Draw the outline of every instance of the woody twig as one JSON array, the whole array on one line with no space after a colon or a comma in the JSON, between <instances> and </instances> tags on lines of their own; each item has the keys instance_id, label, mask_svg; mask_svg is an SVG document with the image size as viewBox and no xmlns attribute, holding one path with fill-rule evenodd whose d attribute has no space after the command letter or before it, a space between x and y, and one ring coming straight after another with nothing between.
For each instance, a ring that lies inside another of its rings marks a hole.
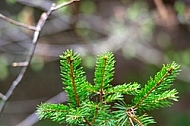
<instances>
[{"instance_id":1,"label":"woody twig","mask_svg":"<svg viewBox=\"0 0 190 126\"><path fill-rule=\"evenodd\" d=\"M61 3L63 4L57 5L53 3L49 10L46 12L42 13L40 18L36 26L32 26L24 24L20 22L15 21L1 14L0 13L0 18L1 18L8 22L18 26L23 27L27 29L35 31L34 32L32 42L32 44L29 50L29 52L25 61L24 62L14 63L13 62L13 66L20 66L22 67L17 77L13 82L5 95L1 93L0 96L1 100L2 99L0 103L0 114L1 114L3 110L7 100L9 99L13 92L21 81L29 65L34 54L34 53L41 31L43 28L46 21L51 14L52 12L57 10L74 2L78 1L80 0L70 0L72 1Z\"/></svg>"}]
</instances>

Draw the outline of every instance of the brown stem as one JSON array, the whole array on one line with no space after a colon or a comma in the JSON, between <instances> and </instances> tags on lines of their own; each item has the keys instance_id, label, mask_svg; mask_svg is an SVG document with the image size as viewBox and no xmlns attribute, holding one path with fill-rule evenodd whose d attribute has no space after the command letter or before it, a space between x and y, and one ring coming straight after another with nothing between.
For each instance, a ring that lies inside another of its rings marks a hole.
<instances>
[{"instance_id":1,"label":"brown stem","mask_svg":"<svg viewBox=\"0 0 190 126\"><path fill-rule=\"evenodd\" d=\"M70 74L72 81L72 85L75 97L76 102L78 107L80 107L80 102L77 91L76 87L75 78L73 67L73 63L72 65L73 59L72 60L70 55L68 56L68 60L70 67ZM84 118L85 122L90 126L92 126L92 125L85 116Z\"/></svg>"},{"instance_id":2,"label":"brown stem","mask_svg":"<svg viewBox=\"0 0 190 126\"><path fill-rule=\"evenodd\" d=\"M127 116L128 116L129 123L131 126L135 126L134 125L133 121L140 125L140 126L144 126L137 118L135 114L135 108L128 108L126 111Z\"/></svg>"},{"instance_id":3,"label":"brown stem","mask_svg":"<svg viewBox=\"0 0 190 126\"><path fill-rule=\"evenodd\" d=\"M70 74L72 81L72 85L75 97L76 102L78 107L80 107L80 103L79 98L77 92L75 80L75 77L73 69L73 63L72 65L73 60L71 59L71 55L70 57L69 55L68 60L70 67Z\"/></svg>"},{"instance_id":4,"label":"brown stem","mask_svg":"<svg viewBox=\"0 0 190 126\"><path fill-rule=\"evenodd\" d=\"M92 125L86 118L85 116L84 118L85 122L89 125L87 126L92 126Z\"/></svg>"}]
</instances>

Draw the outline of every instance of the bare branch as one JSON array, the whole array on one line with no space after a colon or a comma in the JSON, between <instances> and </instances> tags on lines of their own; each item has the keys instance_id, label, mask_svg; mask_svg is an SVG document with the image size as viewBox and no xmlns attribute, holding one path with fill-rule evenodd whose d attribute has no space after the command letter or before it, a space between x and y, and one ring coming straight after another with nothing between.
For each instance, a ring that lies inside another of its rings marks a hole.
<instances>
[{"instance_id":1,"label":"bare branch","mask_svg":"<svg viewBox=\"0 0 190 126\"><path fill-rule=\"evenodd\" d=\"M70 1L62 3L62 4L56 6L51 10L53 11L57 10L72 3L76 1L81 1L79 0L70 0Z\"/></svg>"},{"instance_id":2,"label":"bare branch","mask_svg":"<svg viewBox=\"0 0 190 126\"><path fill-rule=\"evenodd\" d=\"M6 100L5 94L4 96L1 92L0 94L0 98L3 100Z\"/></svg>"},{"instance_id":3,"label":"bare branch","mask_svg":"<svg viewBox=\"0 0 190 126\"><path fill-rule=\"evenodd\" d=\"M10 23L24 28L35 31L36 29L36 27L34 26L27 25L23 23L15 21L5 16L0 13L0 18L1 18L6 21Z\"/></svg>"},{"instance_id":4,"label":"bare branch","mask_svg":"<svg viewBox=\"0 0 190 126\"><path fill-rule=\"evenodd\" d=\"M0 103L0 114L1 114L3 110L7 100L9 99L13 92L16 88L17 86L21 81L28 67L29 63L30 63L34 53L36 46L37 42L39 38L40 33L42 29L43 28L46 21L53 11L54 11L60 8L68 5L75 1L79 1L77 0L70 0L72 1L61 4L63 6L59 6L57 9L53 9L55 8L55 4L52 4L52 5L48 11L41 14L41 16L35 28L35 32L34 32L32 41L32 45L30 49L27 57L25 61L24 60L25 65L22 67L20 72L16 79L14 80L6 94L4 96L3 94L1 95L0 96L2 100ZM19 26L20 26L24 27L23 26L27 28L28 26L21 23L21 24L18 22L14 21L11 19L5 17L5 19L9 19L5 21L7 21ZM13 63L16 64L18 63Z\"/></svg>"},{"instance_id":5,"label":"bare branch","mask_svg":"<svg viewBox=\"0 0 190 126\"><path fill-rule=\"evenodd\" d=\"M5 16L0 13L0 18L1 18L6 21L12 24L25 28L31 30L36 31L36 27L34 26L28 25L21 22L18 22L12 19ZM79 0L71 0L67 2L64 2L61 4L54 7L50 9L50 13L52 13L54 11L59 9L72 3L76 1L81 1Z\"/></svg>"},{"instance_id":6,"label":"bare branch","mask_svg":"<svg viewBox=\"0 0 190 126\"><path fill-rule=\"evenodd\" d=\"M26 66L28 65L28 62L16 62L12 63L12 66L14 67L23 66L21 67Z\"/></svg>"},{"instance_id":7,"label":"bare branch","mask_svg":"<svg viewBox=\"0 0 190 126\"><path fill-rule=\"evenodd\" d=\"M34 111L34 112L23 120L23 121L16 125L17 126L31 126L38 122L39 120L36 114L37 112L38 111ZM61 103L66 102L66 93L64 92L62 92L60 93L46 101L46 103Z\"/></svg>"}]
</instances>

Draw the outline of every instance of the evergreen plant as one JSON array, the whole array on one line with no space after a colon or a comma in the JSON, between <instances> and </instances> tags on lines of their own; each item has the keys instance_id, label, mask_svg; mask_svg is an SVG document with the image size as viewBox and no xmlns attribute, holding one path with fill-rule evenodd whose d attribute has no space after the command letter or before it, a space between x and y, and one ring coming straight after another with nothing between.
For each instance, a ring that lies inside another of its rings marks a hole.
<instances>
[{"instance_id":1,"label":"evergreen plant","mask_svg":"<svg viewBox=\"0 0 190 126\"><path fill-rule=\"evenodd\" d=\"M113 79L114 73L114 63L115 65L114 55L110 52L98 55L95 69L94 78L94 84L89 83L86 78L85 73L80 65L81 65L81 59L78 53L75 53L71 50L67 50L60 57L61 70L62 82L68 99L66 104L61 104L41 103L37 108L37 113L40 119L48 118L59 123L69 125L101 126L146 126L149 124L155 123L154 118L146 114L147 111L167 107L172 105L172 101L178 101L178 93L176 89L171 89L172 84L180 70L180 66L174 62L170 64L164 65L160 71L153 77L151 77L146 84L142 87L137 82L120 84L113 86L110 84ZM132 95L133 97L131 103L126 103L124 100L124 95Z\"/></svg>"}]
</instances>

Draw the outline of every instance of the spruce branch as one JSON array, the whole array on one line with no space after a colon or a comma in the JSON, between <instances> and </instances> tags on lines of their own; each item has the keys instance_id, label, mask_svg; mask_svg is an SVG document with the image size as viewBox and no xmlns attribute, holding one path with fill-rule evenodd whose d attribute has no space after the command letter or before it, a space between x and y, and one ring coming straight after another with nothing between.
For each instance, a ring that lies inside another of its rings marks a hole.
<instances>
[{"instance_id":1,"label":"spruce branch","mask_svg":"<svg viewBox=\"0 0 190 126\"><path fill-rule=\"evenodd\" d=\"M70 53L69 55L68 53L67 58L70 68L70 76L72 81L72 85L75 97L77 105L78 105L79 108L80 106L80 104L78 94L76 88L75 79L74 70L73 72L73 67L72 63L73 59L71 59Z\"/></svg>"},{"instance_id":2,"label":"spruce branch","mask_svg":"<svg viewBox=\"0 0 190 126\"><path fill-rule=\"evenodd\" d=\"M97 104L95 107L95 111L94 116L92 122L92 124L94 124L96 119L98 115L99 108Z\"/></svg>"},{"instance_id":3,"label":"spruce branch","mask_svg":"<svg viewBox=\"0 0 190 126\"><path fill-rule=\"evenodd\" d=\"M82 67L78 66L81 64L81 59L77 53L73 53L73 51L71 50L67 50L60 56L61 60L60 59L61 68L60 66L61 71L62 81L65 86L65 90L67 94L68 98L69 105L72 107L81 107L81 103L87 99L89 94L86 90L89 84L87 81L85 75L84 77L84 72L82 68ZM82 119L81 118L82 115L80 116L77 114L83 114L79 112L81 111L72 111L78 113L73 113L73 117L71 114L68 118L72 118L71 117L78 119ZM83 118L88 125L91 125L84 115ZM76 123L74 120L73 122L69 122L72 123ZM77 121L78 122L79 120Z\"/></svg>"},{"instance_id":4,"label":"spruce branch","mask_svg":"<svg viewBox=\"0 0 190 126\"><path fill-rule=\"evenodd\" d=\"M123 95L126 94L133 95L137 95L139 91L140 86L139 84L135 82L136 83L131 83L127 84L125 83L121 85L122 84L118 85L114 86L116 87L112 87L112 86L106 89L105 88L105 92L104 99L105 97L104 101L107 102L111 102L123 100Z\"/></svg>"},{"instance_id":5,"label":"spruce branch","mask_svg":"<svg viewBox=\"0 0 190 126\"><path fill-rule=\"evenodd\" d=\"M42 114L41 118L49 118L53 120L56 118L59 118L55 121L66 123L64 124L79 125L83 125L94 126L98 125L111 126L146 126L150 124L155 123L154 119L146 114L147 113L142 114L143 111L148 110L156 109L169 106L172 104L170 100L177 101L178 97L177 95L178 93L176 89L170 89L172 84L180 70L179 69L180 66L173 62L172 64L164 65L162 69L156 74L154 78L150 78L150 79L144 87L140 89L140 84L136 83L126 83L113 86L109 83L113 80L114 70L114 65L115 61L112 53L106 53L102 54L97 57L97 62L95 70L94 81L94 85L90 84L86 79L86 76L84 76L84 72L81 66L81 59L77 53L75 53L71 50L67 50L60 56L61 70L62 81L65 87L65 91L68 97L68 102L66 111L60 111L59 107L50 109L48 107L52 105L47 106L47 110L45 110L46 106L44 107L40 105L38 111L43 111L37 114ZM126 104L124 101L124 95L134 95L134 99L132 100L132 104ZM63 112L64 117L60 117L58 112ZM49 114L50 111L56 114ZM99 98L98 100L95 98Z\"/></svg>"},{"instance_id":6,"label":"spruce branch","mask_svg":"<svg viewBox=\"0 0 190 126\"><path fill-rule=\"evenodd\" d=\"M109 88L105 91L107 95L108 94L111 94L117 92L121 93L122 94L126 94L135 95L139 93L140 84L139 84L135 82L136 83L131 83L127 84L125 83L121 85L117 85L114 87Z\"/></svg>"},{"instance_id":7,"label":"spruce branch","mask_svg":"<svg viewBox=\"0 0 190 126\"><path fill-rule=\"evenodd\" d=\"M115 61L112 53L109 52L98 56L96 65L94 81L95 85L95 88L100 97L100 101L103 101L103 96L105 93L104 89L109 87L111 86L110 83L113 79L114 71L114 65Z\"/></svg>"},{"instance_id":8,"label":"spruce branch","mask_svg":"<svg viewBox=\"0 0 190 126\"><path fill-rule=\"evenodd\" d=\"M73 53L73 51L71 50L67 50L64 54L60 56L61 60L60 59L61 67L60 66L61 70L62 81L65 86L66 84L65 90L67 94L68 98L69 96L68 102L73 103L71 104L75 103L76 105L76 106L80 107L80 104L82 101L87 99L89 94L88 93L86 90L89 84L86 79L86 76L84 76L84 72L82 68L82 67L78 66L81 64L81 59L77 53ZM74 99L76 100L73 100Z\"/></svg>"},{"instance_id":9,"label":"spruce branch","mask_svg":"<svg viewBox=\"0 0 190 126\"><path fill-rule=\"evenodd\" d=\"M116 120L115 121L116 125L120 126L124 126L128 124L128 117L126 113L126 108L127 106L125 102L123 101L118 102L120 103L114 103L116 104L112 107L117 110L112 112Z\"/></svg>"},{"instance_id":10,"label":"spruce branch","mask_svg":"<svg viewBox=\"0 0 190 126\"><path fill-rule=\"evenodd\" d=\"M152 103L157 103L152 100L156 98L154 97L162 97L159 95L163 95L163 92L169 89L176 77L180 70L179 69L180 66L174 62L171 64L163 65L163 68L155 75L154 79L151 77L147 84L146 84L144 88L142 88L140 92L133 100L133 104L136 104L132 107L141 109L149 110L153 109L157 107L162 107L158 104L154 104ZM171 99L175 101L177 100L178 96L174 95L178 93L174 92L171 92L174 94L169 94L173 96L174 97L166 97L170 99ZM148 109L146 105L150 105L150 107Z\"/></svg>"},{"instance_id":11,"label":"spruce branch","mask_svg":"<svg viewBox=\"0 0 190 126\"><path fill-rule=\"evenodd\" d=\"M42 104L38 106L37 114L38 114L40 119L44 119L48 118L52 120L52 121L56 121L57 122L62 123L64 122L66 118L65 117L69 112L69 107L65 105L61 104L56 104L44 103L46 104Z\"/></svg>"},{"instance_id":12,"label":"spruce branch","mask_svg":"<svg viewBox=\"0 0 190 126\"><path fill-rule=\"evenodd\" d=\"M146 113L144 114L143 115L138 117L138 119L144 126L148 126L147 125L156 123L152 116L148 116Z\"/></svg>"},{"instance_id":13,"label":"spruce branch","mask_svg":"<svg viewBox=\"0 0 190 126\"><path fill-rule=\"evenodd\" d=\"M108 120L113 117L112 116L110 109L110 105L104 104L101 103L101 102L97 104L96 109L94 112L96 114L96 118L94 118L95 120L93 124L93 125L97 126L95 125L105 125L108 126L105 124L109 123L104 121L107 120ZM96 113L97 112L99 113Z\"/></svg>"}]
</instances>

